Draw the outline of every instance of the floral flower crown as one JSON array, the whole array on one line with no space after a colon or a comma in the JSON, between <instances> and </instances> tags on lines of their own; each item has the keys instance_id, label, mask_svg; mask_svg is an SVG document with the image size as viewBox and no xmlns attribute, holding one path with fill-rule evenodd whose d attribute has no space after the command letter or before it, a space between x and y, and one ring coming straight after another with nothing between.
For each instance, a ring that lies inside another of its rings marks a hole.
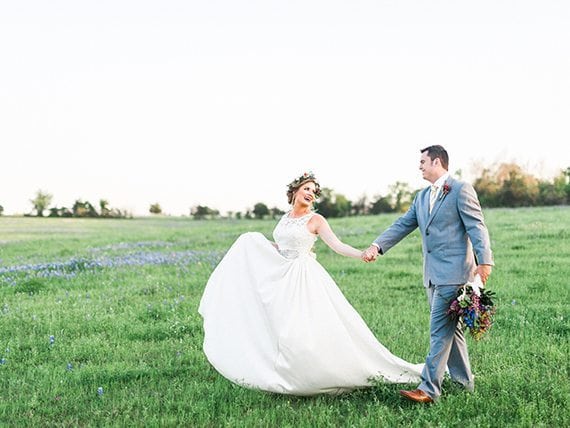
<instances>
[{"instance_id":1,"label":"floral flower crown","mask_svg":"<svg viewBox=\"0 0 570 428\"><path fill-rule=\"evenodd\" d=\"M290 183L288 185L288 189L287 194L290 198L294 194L303 183L310 181L314 182L315 186L314 196L317 198L321 195L321 190L320 185L313 172L304 172L302 175L296 178Z\"/></svg>"}]
</instances>

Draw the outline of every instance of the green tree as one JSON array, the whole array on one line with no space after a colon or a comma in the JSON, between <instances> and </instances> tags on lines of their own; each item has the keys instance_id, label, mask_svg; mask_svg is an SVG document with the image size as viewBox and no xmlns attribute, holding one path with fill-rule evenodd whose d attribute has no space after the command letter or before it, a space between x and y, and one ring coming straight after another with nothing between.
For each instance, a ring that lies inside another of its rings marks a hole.
<instances>
[{"instance_id":1,"label":"green tree","mask_svg":"<svg viewBox=\"0 0 570 428\"><path fill-rule=\"evenodd\" d=\"M538 185L539 189L539 195L538 197L540 205L561 205L567 203L566 184L566 178L563 172L560 175L554 178L553 182L543 181L539 181Z\"/></svg>"},{"instance_id":2,"label":"green tree","mask_svg":"<svg viewBox=\"0 0 570 428\"><path fill-rule=\"evenodd\" d=\"M337 207L339 217L344 217L349 216L352 210L352 203L347 197L342 194L335 194L335 203Z\"/></svg>"},{"instance_id":3,"label":"green tree","mask_svg":"<svg viewBox=\"0 0 570 428\"><path fill-rule=\"evenodd\" d=\"M206 206L197 205L197 206L192 207L191 210L190 214L195 220L210 219L215 218L219 216L219 211Z\"/></svg>"},{"instance_id":4,"label":"green tree","mask_svg":"<svg viewBox=\"0 0 570 428\"><path fill-rule=\"evenodd\" d=\"M499 206L499 193L501 188L501 184L497 180L490 168L484 168L480 177L476 178L473 184L473 186L477 193L482 206L491 207L495 207Z\"/></svg>"},{"instance_id":5,"label":"green tree","mask_svg":"<svg viewBox=\"0 0 570 428\"><path fill-rule=\"evenodd\" d=\"M351 215L357 216L360 215L364 215L368 214L368 205L367 196L363 194L357 201L352 203L352 208Z\"/></svg>"},{"instance_id":6,"label":"green tree","mask_svg":"<svg viewBox=\"0 0 570 428\"><path fill-rule=\"evenodd\" d=\"M252 209L253 214L256 219L262 219L266 216L270 214L270 213L269 209L265 203L260 202L255 204L253 210Z\"/></svg>"},{"instance_id":7,"label":"green tree","mask_svg":"<svg viewBox=\"0 0 570 428\"><path fill-rule=\"evenodd\" d=\"M375 215L383 213L388 213L395 212L391 202L390 197L386 196L378 195L370 204L368 213Z\"/></svg>"},{"instance_id":8,"label":"green tree","mask_svg":"<svg viewBox=\"0 0 570 428\"><path fill-rule=\"evenodd\" d=\"M84 201L77 199L72 207L73 217L90 217L94 218L99 216L93 205L88 201Z\"/></svg>"},{"instance_id":9,"label":"green tree","mask_svg":"<svg viewBox=\"0 0 570 428\"><path fill-rule=\"evenodd\" d=\"M162 209L159 203L155 203L150 205L149 212L152 214L160 214L162 213Z\"/></svg>"},{"instance_id":10,"label":"green tree","mask_svg":"<svg viewBox=\"0 0 570 428\"><path fill-rule=\"evenodd\" d=\"M322 215L327 218L332 218L338 216L338 211L336 206L334 202L334 194L332 189L328 188L322 188L320 197L315 204L315 207L318 211Z\"/></svg>"},{"instance_id":11,"label":"green tree","mask_svg":"<svg viewBox=\"0 0 570 428\"><path fill-rule=\"evenodd\" d=\"M100 211L100 215L103 217L109 217L110 215L109 203L108 200L104 199L100 199L99 202Z\"/></svg>"},{"instance_id":12,"label":"green tree","mask_svg":"<svg viewBox=\"0 0 570 428\"><path fill-rule=\"evenodd\" d=\"M270 214L273 219L276 219L282 216L285 212L279 208L277 207L272 207L270 210Z\"/></svg>"},{"instance_id":13,"label":"green tree","mask_svg":"<svg viewBox=\"0 0 570 428\"><path fill-rule=\"evenodd\" d=\"M562 184L564 187L564 191L566 194L566 203L570 205L570 165L566 170L562 171L562 176L564 176L564 184Z\"/></svg>"},{"instance_id":14,"label":"green tree","mask_svg":"<svg viewBox=\"0 0 570 428\"><path fill-rule=\"evenodd\" d=\"M41 190L37 190L35 198L30 200L38 217L43 217L43 213L48 207L52 201L53 195L50 194Z\"/></svg>"},{"instance_id":15,"label":"green tree","mask_svg":"<svg viewBox=\"0 0 570 428\"><path fill-rule=\"evenodd\" d=\"M390 186L390 196L394 202L393 207L395 212L403 212L407 210L412 202L412 198L413 192L408 184L404 182L397 181L396 183Z\"/></svg>"},{"instance_id":16,"label":"green tree","mask_svg":"<svg viewBox=\"0 0 570 428\"><path fill-rule=\"evenodd\" d=\"M519 165L512 163L503 163L492 169L484 169L481 176L475 180L474 187L478 194L482 206L497 207L501 206L506 207L534 206L539 202L539 181L531 175L523 171Z\"/></svg>"},{"instance_id":17,"label":"green tree","mask_svg":"<svg viewBox=\"0 0 570 428\"><path fill-rule=\"evenodd\" d=\"M513 207L528 206L536 205L539 191L538 180L529 174L525 173L519 165L513 164L501 164L497 173L497 180L501 185L501 189L499 193L499 201L501 206Z\"/></svg>"},{"instance_id":18,"label":"green tree","mask_svg":"<svg viewBox=\"0 0 570 428\"><path fill-rule=\"evenodd\" d=\"M317 204L315 205L319 212L319 213L328 218L341 217L348 216L351 211L352 204L344 195L335 193L331 188L323 188Z\"/></svg>"},{"instance_id":19,"label":"green tree","mask_svg":"<svg viewBox=\"0 0 570 428\"><path fill-rule=\"evenodd\" d=\"M65 207L53 207L49 209L50 212L49 217L72 217L73 215L72 211Z\"/></svg>"}]
</instances>

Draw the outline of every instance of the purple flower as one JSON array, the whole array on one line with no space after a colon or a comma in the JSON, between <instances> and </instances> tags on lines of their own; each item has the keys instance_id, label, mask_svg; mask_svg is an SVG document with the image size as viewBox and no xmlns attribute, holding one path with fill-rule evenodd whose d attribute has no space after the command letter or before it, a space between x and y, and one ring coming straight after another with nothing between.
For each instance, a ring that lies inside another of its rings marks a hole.
<instances>
[{"instance_id":1,"label":"purple flower","mask_svg":"<svg viewBox=\"0 0 570 428\"><path fill-rule=\"evenodd\" d=\"M476 340L481 339L485 333L490 329L493 323L493 316L495 313L495 307L492 298L494 293L485 289L480 289L480 295L475 294L471 285L467 284L458 289L457 297L451 303L447 313L454 319L457 319L464 327L468 328L471 336Z\"/></svg>"}]
</instances>

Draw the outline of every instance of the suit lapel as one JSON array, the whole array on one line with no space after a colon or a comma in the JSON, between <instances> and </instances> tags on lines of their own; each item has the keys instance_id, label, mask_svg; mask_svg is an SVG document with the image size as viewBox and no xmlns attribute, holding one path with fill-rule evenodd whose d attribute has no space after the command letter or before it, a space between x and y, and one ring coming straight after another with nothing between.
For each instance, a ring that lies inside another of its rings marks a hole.
<instances>
[{"instance_id":1,"label":"suit lapel","mask_svg":"<svg viewBox=\"0 0 570 428\"><path fill-rule=\"evenodd\" d=\"M427 222L430 216L429 209L430 191L430 187L428 187L424 190L423 201L423 206L422 213L425 217Z\"/></svg>"},{"instance_id":2,"label":"suit lapel","mask_svg":"<svg viewBox=\"0 0 570 428\"><path fill-rule=\"evenodd\" d=\"M451 188L450 181L451 181L451 177L449 177L444 183L434 204L432 211L429 215L427 225L428 226L430 225L438 211L443 201L447 195L447 193L443 191L445 187L450 188ZM428 193L428 211L429 209L429 190Z\"/></svg>"}]
</instances>

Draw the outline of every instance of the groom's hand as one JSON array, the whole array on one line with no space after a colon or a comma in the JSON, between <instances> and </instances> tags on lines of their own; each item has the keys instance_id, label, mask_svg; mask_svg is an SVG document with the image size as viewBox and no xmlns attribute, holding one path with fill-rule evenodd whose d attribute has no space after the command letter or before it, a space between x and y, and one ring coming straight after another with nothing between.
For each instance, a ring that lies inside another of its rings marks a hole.
<instances>
[{"instance_id":1,"label":"groom's hand","mask_svg":"<svg viewBox=\"0 0 570 428\"><path fill-rule=\"evenodd\" d=\"M492 266L490 265L480 264L482 265L478 265L475 271L476 274L480 275L483 284L486 284L487 280L490 275L492 270Z\"/></svg>"},{"instance_id":2,"label":"groom's hand","mask_svg":"<svg viewBox=\"0 0 570 428\"><path fill-rule=\"evenodd\" d=\"M362 254L362 260L366 262L369 262L374 261L377 259L378 255L379 254L378 249L375 245L372 245L366 249Z\"/></svg>"}]
</instances>

